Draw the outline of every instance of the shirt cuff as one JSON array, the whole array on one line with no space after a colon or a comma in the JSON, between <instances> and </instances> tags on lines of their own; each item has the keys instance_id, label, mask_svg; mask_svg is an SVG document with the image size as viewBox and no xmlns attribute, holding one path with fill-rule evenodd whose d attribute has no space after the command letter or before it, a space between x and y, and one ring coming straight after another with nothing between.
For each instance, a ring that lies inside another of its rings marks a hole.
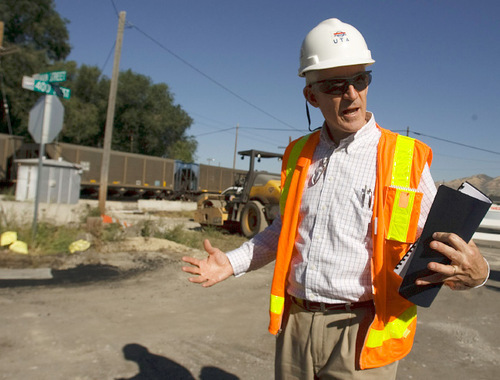
<instances>
[{"instance_id":1,"label":"shirt cuff","mask_svg":"<svg viewBox=\"0 0 500 380\"><path fill-rule=\"evenodd\" d=\"M236 277L240 277L248 271L249 264L248 259L248 248L244 246L249 242L245 242L242 246L234 250L227 252L226 255L228 258L233 269L234 275Z\"/></svg>"}]
</instances>

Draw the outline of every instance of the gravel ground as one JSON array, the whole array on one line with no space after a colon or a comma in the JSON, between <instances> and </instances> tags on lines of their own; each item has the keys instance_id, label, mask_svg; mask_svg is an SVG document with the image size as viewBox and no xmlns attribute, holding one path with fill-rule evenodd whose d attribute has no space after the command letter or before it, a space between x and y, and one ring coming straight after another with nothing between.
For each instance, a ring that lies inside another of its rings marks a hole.
<instances>
[{"instance_id":1,"label":"gravel ground","mask_svg":"<svg viewBox=\"0 0 500 380\"><path fill-rule=\"evenodd\" d=\"M60 264L51 280L0 280L0 379L78 380L89 379L273 379L274 337L267 332L268 315L267 308L272 266L206 289L190 284L181 269L181 257L186 254L200 256L204 253L174 243L147 239L134 239L119 247L109 247L108 251L77 254L72 256L73 263ZM398 379L496 379L500 358L498 318L500 310L500 244L478 242L492 269L490 281L482 288L465 292L453 292L444 287L430 308L419 308L419 320L415 344L411 354L400 363Z\"/></svg>"}]
</instances>

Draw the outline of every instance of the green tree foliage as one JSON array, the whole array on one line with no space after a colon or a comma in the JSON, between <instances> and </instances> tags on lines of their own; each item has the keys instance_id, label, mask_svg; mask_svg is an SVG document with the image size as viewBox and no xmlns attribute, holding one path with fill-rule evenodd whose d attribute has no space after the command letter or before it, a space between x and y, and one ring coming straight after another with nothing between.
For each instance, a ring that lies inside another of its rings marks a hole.
<instances>
[{"instance_id":1,"label":"green tree foliage","mask_svg":"<svg viewBox=\"0 0 500 380\"><path fill-rule=\"evenodd\" d=\"M4 47L9 49L12 53L1 57L0 75L2 76L4 93L10 109L10 118L12 125L13 133L18 135L27 136L27 113L39 96L21 88L22 75L30 75L38 72L42 72L55 62L63 59L70 53L69 36L66 26L68 21L61 18L56 11L53 0L0 0L0 20L4 22L4 34L3 43ZM1 117L0 132L7 132L7 126L6 117ZM5 109L2 101L2 111Z\"/></svg>"},{"instance_id":2,"label":"green tree foliage","mask_svg":"<svg viewBox=\"0 0 500 380\"><path fill-rule=\"evenodd\" d=\"M114 128L113 148L128 148L127 151L160 156L167 156L180 159L178 151L171 150L176 141L189 139L185 136L185 131L191 125L192 120L184 110L178 105L173 104L173 97L165 83L153 84L150 78L128 70L120 74L116 106L116 115ZM188 157L191 161L194 150L190 150ZM185 147L196 148L196 144Z\"/></svg>"},{"instance_id":3,"label":"green tree foliage","mask_svg":"<svg viewBox=\"0 0 500 380\"><path fill-rule=\"evenodd\" d=\"M102 76L99 68L85 65L78 67L74 61L64 61L70 52L69 37L66 26L68 21L60 17L56 11L53 0L0 0L0 20L5 22L4 47L16 47L15 53L0 57L0 74L3 80L3 88L10 110L10 118L13 134L30 138L27 128L29 111L41 94L21 88L22 77L44 72L63 70L67 72L67 81L62 85L71 89L71 99L63 101L65 112L63 129L58 138L62 141L82 145L102 147L109 94L110 79ZM198 142L192 137L185 134L192 123L192 118L178 105L174 104L174 99L167 85L163 83L154 84L149 77L129 71L120 72L114 124L112 148L117 150L180 159L184 161L193 161ZM9 133L6 117L0 119L0 133Z\"/></svg>"},{"instance_id":4,"label":"green tree foliage","mask_svg":"<svg viewBox=\"0 0 500 380\"><path fill-rule=\"evenodd\" d=\"M56 12L53 0L3 0L0 4L0 18L5 24L4 39L9 42L17 46L37 50L43 50L46 54L48 59L53 60L62 60L68 56L71 49L69 43L69 35L66 26L68 20L64 19Z\"/></svg>"}]
</instances>

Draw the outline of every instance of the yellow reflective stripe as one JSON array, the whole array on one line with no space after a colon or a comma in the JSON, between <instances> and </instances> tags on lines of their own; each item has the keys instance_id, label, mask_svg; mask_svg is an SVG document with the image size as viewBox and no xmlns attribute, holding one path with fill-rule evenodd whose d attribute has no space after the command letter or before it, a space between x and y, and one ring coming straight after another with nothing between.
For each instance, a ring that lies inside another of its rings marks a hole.
<instances>
[{"instance_id":1,"label":"yellow reflective stripe","mask_svg":"<svg viewBox=\"0 0 500 380\"><path fill-rule=\"evenodd\" d=\"M286 170L285 175L286 173L286 178L285 183L282 190L280 198L280 210L282 217L284 212L289 189L292 178L293 171L295 168L298 159L302 150L305 145L311 134L310 134L303 137L298 141L295 144L292 149L288 158Z\"/></svg>"},{"instance_id":2,"label":"yellow reflective stripe","mask_svg":"<svg viewBox=\"0 0 500 380\"><path fill-rule=\"evenodd\" d=\"M377 330L371 329L367 340L366 345L369 348L373 348L380 347L386 341L390 339L400 339L407 336L410 332L408 328L410 324L414 321L417 315L417 309L416 305L414 305L404 311L404 313L398 318L390 322L385 326L384 330Z\"/></svg>"},{"instance_id":3,"label":"yellow reflective stripe","mask_svg":"<svg viewBox=\"0 0 500 380\"><path fill-rule=\"evenodd\" d=\"M272 294L271 293L270 306L270 312L276 314L281 314L283 311L284 305L284 301L285 301L284 297L276 296Z\"/></svg>"},{"instance_id":4,"label":"yellow reflective stripe","mask_svg":"<svg viewBox=\"0 0 500 380\"><path fill-rule=\"evenodd\" d=\"M393 165L391 185L401 187L410 187L410 179L413 156L414 146L415 140L409 137L398 135L397 138L394 156Z\"/></svg>"},{"instance_id":5,"label":"yellow reflective stripe","mask_svg":"<svg viewBox=\"0 0 500 380\"><path fill-rule=\"evenodd\" d=\"M396 194L390 219L390 223L387 235L387 239L405 242L407 238L415 196L415 190L407 189L396 189Z\"/></svg>"}]
</instances>

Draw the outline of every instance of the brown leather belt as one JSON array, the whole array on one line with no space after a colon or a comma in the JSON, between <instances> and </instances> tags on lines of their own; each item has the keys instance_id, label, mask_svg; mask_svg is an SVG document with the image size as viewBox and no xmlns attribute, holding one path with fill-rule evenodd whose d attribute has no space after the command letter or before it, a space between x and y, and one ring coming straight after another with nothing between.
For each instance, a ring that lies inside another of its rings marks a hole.
<instances>
[{"instance_id":1,"label":"brown leather belt","mask_svg":"<svg viewBox=\"0 0 500 380\"><path fill-rule=\"evenodd\" d=\"M330 304L321 302L317 302L305 300L290 296L293 303L306 310L312 312L321 312L335 310L344 310L349 311L354 309L373 306L373 300L352 303L348 303Z\"/></svg>"}]
</instances>

